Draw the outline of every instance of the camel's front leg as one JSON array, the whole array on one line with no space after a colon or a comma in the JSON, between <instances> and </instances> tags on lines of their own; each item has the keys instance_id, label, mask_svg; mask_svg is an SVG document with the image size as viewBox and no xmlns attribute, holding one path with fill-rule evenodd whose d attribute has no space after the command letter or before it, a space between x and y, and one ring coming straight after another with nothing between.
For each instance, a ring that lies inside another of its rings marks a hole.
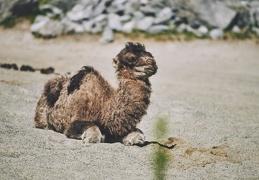
<instances>
[{"instance_id":1,"label":"camel's front leg","mask_svg":"<svg viewBox=\"0 0 259 180\"><path fill-rule=\"evenodd\" d=\"M145 142L145 137L142 131L138 129L137 130L132 132L127 135L122 139L122 143L127 146L136 145L143 145Z\"/></svg>"},{"instance_id":2,"label":"camel's front leg","mask_svg":"<svg viewBox=\"0 0 259 180\"><path fill-rule=\"evenodd\" d=\"M69 127L65 132L65 135L69 138L82 139L83 142L88 144L89 143L99 143L104 142L104 137L101 132L98 126L97 126L93 123L85 121L76 120L71 123Z\"/></svg>"},{"instance_id":3,"label":"camel's front leg","mask_svg":"<svg viewBox=\"0 0 259 180\"><path fill-rule=\"evenodd\" d=\"M85 130L84 130L83 134L81 136L82 141L87 144L90 143L99 143L104 142L104 137L101 132L98 126L94 125L89 127Z\"/></svg>"}]
</instances>

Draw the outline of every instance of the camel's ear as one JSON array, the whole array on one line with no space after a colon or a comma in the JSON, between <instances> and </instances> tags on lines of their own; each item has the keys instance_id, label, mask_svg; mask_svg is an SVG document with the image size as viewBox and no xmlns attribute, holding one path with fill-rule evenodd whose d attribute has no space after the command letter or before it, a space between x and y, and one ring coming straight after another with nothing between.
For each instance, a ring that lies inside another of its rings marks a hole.
<instances>
[{"instance_id":1,"label":"camel's ear","mask_svg":"<svg viewBox=\"0 0 259 180\"><path fill-rule=\"evenodd\" d=\"M119 61L118 57L114 57L116 58L113 58L113 67L117 69L118 69L119 65Z\"/></svg>"}]
</instances>

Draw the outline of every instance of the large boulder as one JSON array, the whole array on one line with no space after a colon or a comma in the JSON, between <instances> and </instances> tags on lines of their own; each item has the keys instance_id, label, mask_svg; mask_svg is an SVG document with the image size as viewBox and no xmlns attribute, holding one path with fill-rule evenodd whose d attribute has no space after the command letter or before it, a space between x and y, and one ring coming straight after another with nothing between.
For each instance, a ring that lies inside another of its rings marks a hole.
<instances>
[{"instance_id":1,"label":"large boulder","mask_svg":"<svg viewBox=\"0 0 259 180\"><path fill-rule=\"evenodd\" d=\"M197 18L205 25L209 26L210 27L216 27L220 29L226 29L230 24L235 17L237 13L237 12L229 7L228 8L227 2L218 0L213 1L203 0L193 0L192 3L194 13L198 14L197 15Z\"/></svg>"},{"instance_id":2,"label":"large boulder","mask_svg":"<svg viewBox=\"0 0 259 180\"><path fill-rule=\"evenodd\" d=\"M258 0L254 0L250 3L249 7L250 5L249 11L250 9L250 12L251 24L255 26L259 27L259 2Z\"/></svg>"},{"instance_id":3,"label":"large boulder","mask_svg":"<svg viewBox=\"0 0 259 180\"><path fill-rule=\"evenodd\" d=\"M237 9L236 11L233 7L229 7L230 1L234 4L240 4L240 2L233 0L226 1L218 0L188 0L184 1L178 0L168 0L168 5L177 13L175 14L186 22L183 23L187 23L192 24L193 21L199 22L199 23L211 28L218 27L216 28L224 29L228 27L237 14Z\"/></svg>"},{"instance_id":4,"label":"large boulder","mask_svg":"<svg viewBox=\"0 0 259 180\"><path fill-rule=\"evenodd\" d=\"M6 19L12 16L20 16L24 15L29 14L37 10L38 6L38 0L1 0L0 3L0 23L1 23Z\"/></svg>"}]
</instances>

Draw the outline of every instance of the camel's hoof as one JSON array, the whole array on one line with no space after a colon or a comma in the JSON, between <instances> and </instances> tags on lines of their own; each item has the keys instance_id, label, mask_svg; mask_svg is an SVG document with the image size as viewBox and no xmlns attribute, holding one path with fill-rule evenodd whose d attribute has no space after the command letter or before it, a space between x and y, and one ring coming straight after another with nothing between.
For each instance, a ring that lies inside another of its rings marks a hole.
<instances>
[{"instance_id":1,"label":"camel's hoof","mask_svg":"<svg viewBox=\"0 0 259 180\"><path fill-rule=\"evenodd\" d=\"M123 141L123 144L127 146L138 145L143 145L145 142L145 137L143 133L136 131L134 132L132 132L128 134L128 135L124 137L122 143Z\"/></svg>"},{"instance_id":2,"label":"camel's hoof","mask_svg":"<svg viewBox=\"0 0 259 180\"><path fill-rule=\"evenodd\" d=\"M81 136L82 141L87 144L92 143L99 143L104 142L104 137L101 133L100 129L96 126L91 126L93 127L90 127L86 130L84 132Z\"/></svg>"}]
</instances>

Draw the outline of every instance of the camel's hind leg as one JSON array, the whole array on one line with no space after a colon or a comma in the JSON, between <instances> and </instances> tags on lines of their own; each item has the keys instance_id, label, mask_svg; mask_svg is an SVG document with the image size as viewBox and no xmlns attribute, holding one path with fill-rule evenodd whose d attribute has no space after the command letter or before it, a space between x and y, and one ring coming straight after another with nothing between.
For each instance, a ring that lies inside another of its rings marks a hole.
<instances>
[{"instance_id":1,"label":"camel's hind leg","mask_svg":"<svg viewBox=\"0 0 259 180\"><path fill-rule=\"evenodd\" d=\"M104 137L101 132L98 126L97 126L93 123L84 121L76 120L71 123L69 127L65 132L65 135L69 138L82 139L83 142L88 144L89 143L99 143L104 142Z\"/></svg>"},{"instance_id":2,"label":"camel's hind leg","mask_svg":"<svg viewBox=\"0 0 259 180\"><path fill-rule=\"evenodd\" d=\"M47 129L48 128L47 117L47 112L48 108L46 104L44 103L43 102L43 98L41 97L37 105L35 114L34 123L34 127L43 129Z\"/></svg>"},{"instance_id":3,"label":"camel's hind leg","mask_svg":"<svg viewBox=\"0 0 259 180\"><path fill-rule=\"evenodd\" d=\"M34 125L36 128L49 129L53 129L48 127L48 119L47 115L49 110L54 106L60 95L60 93L63 87L63 85L67 80L67 78L63 77L56 77L51 79L45 84L43 92L37 104L36 110L35 114Z\"/></svg>"}]
</instances>

